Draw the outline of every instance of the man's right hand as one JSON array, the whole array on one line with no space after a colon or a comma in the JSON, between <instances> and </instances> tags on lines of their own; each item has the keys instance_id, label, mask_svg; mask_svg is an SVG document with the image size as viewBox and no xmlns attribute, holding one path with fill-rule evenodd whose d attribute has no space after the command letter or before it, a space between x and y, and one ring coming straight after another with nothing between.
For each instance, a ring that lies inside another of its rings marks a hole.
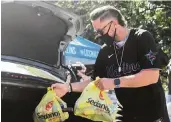
<instances>
[{"instance_id":1,"label":"man's right hand","mask_svg":"<svg viewBox=\"0 0 171 122\"><path fill-rule=\"evenodd\" d=\"M83 80L83 81L87 81L91 82L91 77L86 75L80 71L78 71L77 75L81 77Z\"/></svg>"},{"instance_id":2,"label":"man's right hand","mask_svg":"<svg viewBox=\"0 0 171 122\"><path fill-rule=\"evenodd\" d=\"M51 88L54 89L55 92L58 97L62 97L69 91L69 87L68 84L56 83L54 84L52 84Z\"/></svg>"}]
</instances>

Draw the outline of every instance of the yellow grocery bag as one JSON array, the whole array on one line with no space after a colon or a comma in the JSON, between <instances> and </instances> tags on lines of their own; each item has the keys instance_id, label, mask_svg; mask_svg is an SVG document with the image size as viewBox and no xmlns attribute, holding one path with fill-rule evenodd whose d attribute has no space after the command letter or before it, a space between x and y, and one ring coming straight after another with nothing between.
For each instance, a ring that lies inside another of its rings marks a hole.
<instances>
[{"instance_id":1,"label":"yellow grocery bag","mask_svg":"<svg viewBox=\"0 0 171 122\"><path fill-rule=\"evenodd\" d=\"M45 94L40 102L36 108L33 116L34 122L61 122L67 120L69 116L68 112L63 112L62 110L66 108L67 108L67 104L63 101L57 96L56 95L54 91L49 87L46 94Z\"/></svg>"},{"instance_id":2,"label":"yellow grocery bag","mask_svg":"<svg viewBox=\"0 0 171 122\"><path fill-rule=\"evenodd\" d=\"M100 89L96 87L94 83L100 78L96 78L96 80L88 84L88 85L84 90L79 98L76 102L74 109L74 114L77 116L79 116L95 121L112 122L116 122L116 117L117 117L121 116L116 113L121 109L118 108L120 104L115 102L115 105L113 102L108 96L106 92L107 91L100 91Z\"/></svg>"}]
</instances>

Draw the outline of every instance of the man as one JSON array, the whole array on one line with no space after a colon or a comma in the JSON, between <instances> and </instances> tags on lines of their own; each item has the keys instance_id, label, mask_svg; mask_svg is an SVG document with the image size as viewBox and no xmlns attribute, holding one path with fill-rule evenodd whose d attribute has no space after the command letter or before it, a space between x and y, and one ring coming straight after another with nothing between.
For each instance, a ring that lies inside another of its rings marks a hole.
<instances>
[{"instance_id":1,"label":"man","mask_svg":"<svg viewBox=\"0 0 171 122\"><path fill-rule=\"evenodd\" d=\"M116 95L123 108L120 114L124 115L120 119L124 122L169 122L168 115L164 112L166 107L164 92L159 78L160 62L159 64L158 52L156 48L155 42L152 36L148 31L140 29L128 29L126 22L120 11L115 8L111 6L105 6L95 9L90 15L91 21L94 28L99 35L101 35L102 40L108 45L100 50L100 51L95 64L94 73L93 79L98 76L101 78L95 85L102 90L106 90L115 89ZM55 89L57 95L62 96L66 94L70 90L77 92L81 92L87 85L90 81L86 81L81 83L65 84L56 84L52 85Z\"/></svg>"}]
</instances>

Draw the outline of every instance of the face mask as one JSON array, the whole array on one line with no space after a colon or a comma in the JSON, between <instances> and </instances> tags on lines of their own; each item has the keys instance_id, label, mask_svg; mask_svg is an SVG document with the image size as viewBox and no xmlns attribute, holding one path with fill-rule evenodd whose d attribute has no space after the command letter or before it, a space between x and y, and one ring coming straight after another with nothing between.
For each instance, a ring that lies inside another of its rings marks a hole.
<instances>
[{"instance_id":1,"label":"face mask","mask_svg":"<svg viewBox=\"0 0 171 122\"><path fill-rule=\"evenodd\" d=\"M109 36L108 33L111 27L111 23L110 26L106 34L103 35L99 38L108 46L113 45L113 44L115 37L116 33L116 29L115 28L114 37Z\"/></svg>"}]
</instances>

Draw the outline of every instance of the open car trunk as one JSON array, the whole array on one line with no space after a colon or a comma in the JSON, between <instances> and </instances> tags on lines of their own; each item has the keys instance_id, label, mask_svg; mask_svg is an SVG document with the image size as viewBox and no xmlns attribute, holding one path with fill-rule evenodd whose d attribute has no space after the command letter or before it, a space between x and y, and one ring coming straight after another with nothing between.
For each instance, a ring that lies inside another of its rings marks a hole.
<instances>
[{"instance_id":1,"label":"open car trunk","mask_svg":"<svg viewBox=\"0 0 171 122\"><path fill-rule=\"evenodd\" d=\"M82 33L81 23L80 19L74 14L68 12L54 5L44 2L37 1L33 2L29 2L7 2L1 4L1 19L1 46L1 57L1 62L6 69L1 71L2 77L1 85L2 85L1 91L2 101L2 122L33 122L32 116L35 108L38 104L43 96L46 92L46 88L50 86L52 83L59 82L58 80L42 78L37 75L33 76L28 74L17 72L16 74L17 69L12 69L8 63L4 65L4 62L8 62L19 68L24 71L30 69L34 68L41 69L41 74L46 72L61 80L59 81L65 82L65 77L61 77L64 71L61 69L57 69L55 65L59 62L59 52L61 47L66 47L67 43L72 40L76 34ZM72 93L66 95L63 99L67 103L69 107L74 107L75 101L80 94ZM76 122L86 120L79 117L74 117L71 112L70 117L67 121L72 122Z\"/></svg>"},{"instance_id":2,"label":"open car trunk","mask_svg":"<svg viewBox=\"0 0 171 122\"><path fill-rule=\"evenodd\" d=\"M58 17L54 15L54 13L48 9L38 6L29 6L24 4L10 3L6 3L2 4L2 12L1 16L2 20L1 19L2 24L1 27L2 31L1 36L2 34L2 55L6 55L32 59L47 63L53 65L57 64L58 56L58 50L60 41L61 41L66 34L68 30L68 26L65 22L65 21Z\"/></svg>"}]
</instances>

